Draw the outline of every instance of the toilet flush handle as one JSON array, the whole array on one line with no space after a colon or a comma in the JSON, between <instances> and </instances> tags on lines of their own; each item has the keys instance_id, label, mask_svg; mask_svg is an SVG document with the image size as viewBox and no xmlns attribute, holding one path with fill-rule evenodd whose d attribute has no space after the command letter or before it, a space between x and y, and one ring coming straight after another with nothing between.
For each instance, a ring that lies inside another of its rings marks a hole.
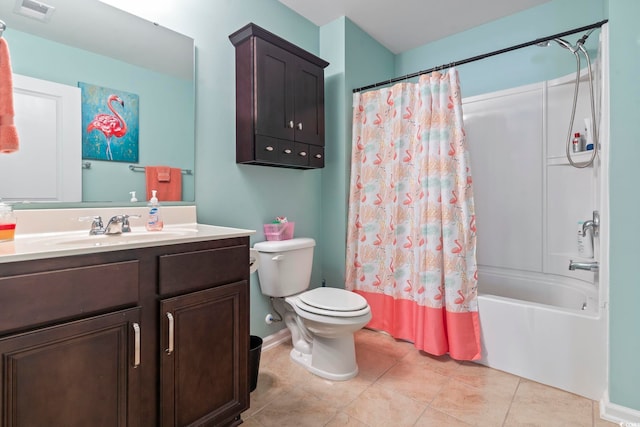
<instances>
[{"instance_id":1,"label":"toilet flush handle","mask_svg":"<svg viewBox=\"0 0 640 427\"><path fill-rule=\"evenodd\" d=\"M284 259L284 255L283 255L280 254L275 256L271 259L274 261L280 261Z\"/></svg>"}]
</instances>

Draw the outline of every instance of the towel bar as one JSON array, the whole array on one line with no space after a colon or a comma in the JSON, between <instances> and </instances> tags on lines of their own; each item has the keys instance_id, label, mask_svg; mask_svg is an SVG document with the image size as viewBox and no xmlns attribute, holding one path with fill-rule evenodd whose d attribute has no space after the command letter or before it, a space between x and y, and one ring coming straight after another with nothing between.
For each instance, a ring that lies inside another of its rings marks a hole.
<instances>
[{"instance_id":1,"label":"towel bar","mask_svg":"<svg viewBox=\"0 0 640 427\"><path fill-rule=\"evenodd\" d=\"M132 171L140 172L144 172L146 167L142 166L129 165L129 169ZM181 172L184 174L188 175L192 175L193 173L191 169L181 169Z\"/></svg>"}]
</instances>

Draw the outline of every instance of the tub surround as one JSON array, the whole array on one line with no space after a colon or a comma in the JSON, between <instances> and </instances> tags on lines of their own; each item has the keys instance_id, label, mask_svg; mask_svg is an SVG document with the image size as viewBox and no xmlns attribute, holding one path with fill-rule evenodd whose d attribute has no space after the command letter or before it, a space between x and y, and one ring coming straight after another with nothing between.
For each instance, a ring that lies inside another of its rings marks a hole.
<instances>
[{"instance_id":1,"label":"tub surround","mask_svg":"<svg viewBox=\"0 0 640 427\"><path fill-rule=\"evenodd\" d=\"M3 303L0 319L0 355L8 368L0 373L0 383L6 392L0 407L0 418L11 424L63 426L93 424L141 426L209 425L234 426L241 423L240 414L249 407L248 372L249 330L249 236L254 231L196 224L195 207L167 207L164 211L165 228L159 232L147 232L143 226L147 208L134 208L35 210L18 212L18 228L15 241L0 244L0 299ZM99 215L104 219L123 214L143 216L132 221L132 232L113 236L89 236L90 222L79 222L77 217ZM114 243L95 245L108 239L121 239Z\"/></svg>"}]
</instances>

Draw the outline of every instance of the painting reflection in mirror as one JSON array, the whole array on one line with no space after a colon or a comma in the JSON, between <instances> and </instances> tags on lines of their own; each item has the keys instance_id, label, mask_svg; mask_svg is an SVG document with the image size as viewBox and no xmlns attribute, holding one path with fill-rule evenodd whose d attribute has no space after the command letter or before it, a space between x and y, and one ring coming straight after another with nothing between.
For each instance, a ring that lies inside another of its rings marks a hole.
<instances>
[{"instance_id":1,"label":"painting reflection in mirror","mask_svg":"<svg viewBox=\"0 0 640 427\"><path fill-rule=\"evenodd\" d=\"M146 180L144 168L148 166L165 166L184 170L194 170L195 148L195 83L193 71L194 48L193 39L119 11L111 13L110 7L93 0L52 0L57 11L46 26L14 14L11 5L0 2L0 15L8 26L2 36L10 43L13 73L78 91L78 81L101 87L115 89L127 108L129 103L121 94L136 94L139 98L137 163L132 150L130 158L116 151L123 138L112 134L110 148L113 161L108 160L105 135L100 129L89 129L88 136L95 139L95 147L100 149L98 156L86 155L92 159L82 159L82 132L87 132L88 122L71 127L72 137L58 139L63 145L58 152L69 154L69 166L57 167L57 176L51 173L41 176L58 154L39 155L42 166L29 162L18 164L22 159L12 159L12 167L28 172L28 180L38 187L59 181L72 170L78 177L78 196L60 197L60 192L49 198L32 197L24 192L10 198L15 201L32 201L104 202L129 203L131 191L136 191L138 195L146 195ZM186 173L182 175L182 201L192 202L195 198L194 175ZM62 26L57 33L66 31L64 44L51 31L66 13L72 14L73 25ZM129 134L132 123L115 98L110 104L124 119ZM103 43L93 43L102 48L118 48L118 57L113 52L89 50L89 39L97 39ZM103 33L97 30L101 26L107 28L111 43L105 44ZM103 101L103 110L95 113L115 115L106 105L108 98ZM38 123L44 118L41 113L36 117L23 118L30 123ZM23 134L20 129L22 155L28 152ZM34 131L43 130L43 126L22 125ZM77 150L66 146L77 139ZM118 32L114 33L111 22L118 22ZM134 32L125 31L130 22L135 28ZM59 102L64 102L73 96L64 94ZM78 122L81 121L80 100L78 100ZM0 198L4 191L0 183Z\"/></svg>"},{"instance_id":2,"label":"painting reflection in mirror","mask_svg":"<svg viewBox=\"0 0 640 427\"><path fill-rule=\"evenodd\" d=\"M77 83L81 90L82 112L82 159L89 159L138 163L138 121L139 97L135 94L82 82Z\"/></svg>"}]
</instances>

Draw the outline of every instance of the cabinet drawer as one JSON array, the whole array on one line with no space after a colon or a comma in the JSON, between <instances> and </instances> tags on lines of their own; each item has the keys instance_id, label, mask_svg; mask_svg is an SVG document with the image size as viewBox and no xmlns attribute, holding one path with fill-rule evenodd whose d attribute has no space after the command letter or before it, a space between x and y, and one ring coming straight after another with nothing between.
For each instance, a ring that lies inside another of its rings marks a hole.
<instances>
[{"instance_id":1,"label":"cabinet drawer","mask_svg":"<svg viewBox=\"0 0 640 427\"><path fill-rule=\"evenodd\" d=\"M249 255L248 246L243 245L159 256L159 294L164 295L176 295L188 291L203 289L232 282L248 279L249 269Z\"/></svg>"},{"instance_id":2,"label":"cabinet drawer","mask_svg":"<svg viewBox=\"0 0 640 427\"><path fill-rule=\"evenodd\" d=\"M31 326L46 324L60 320L83 316L113 308L137 303L139 294L139 270L138 261L129 261L58 270L0 278L0 299L2 306L0 313L0 332L2 333Z\"/></svg>"}]
</instances>

